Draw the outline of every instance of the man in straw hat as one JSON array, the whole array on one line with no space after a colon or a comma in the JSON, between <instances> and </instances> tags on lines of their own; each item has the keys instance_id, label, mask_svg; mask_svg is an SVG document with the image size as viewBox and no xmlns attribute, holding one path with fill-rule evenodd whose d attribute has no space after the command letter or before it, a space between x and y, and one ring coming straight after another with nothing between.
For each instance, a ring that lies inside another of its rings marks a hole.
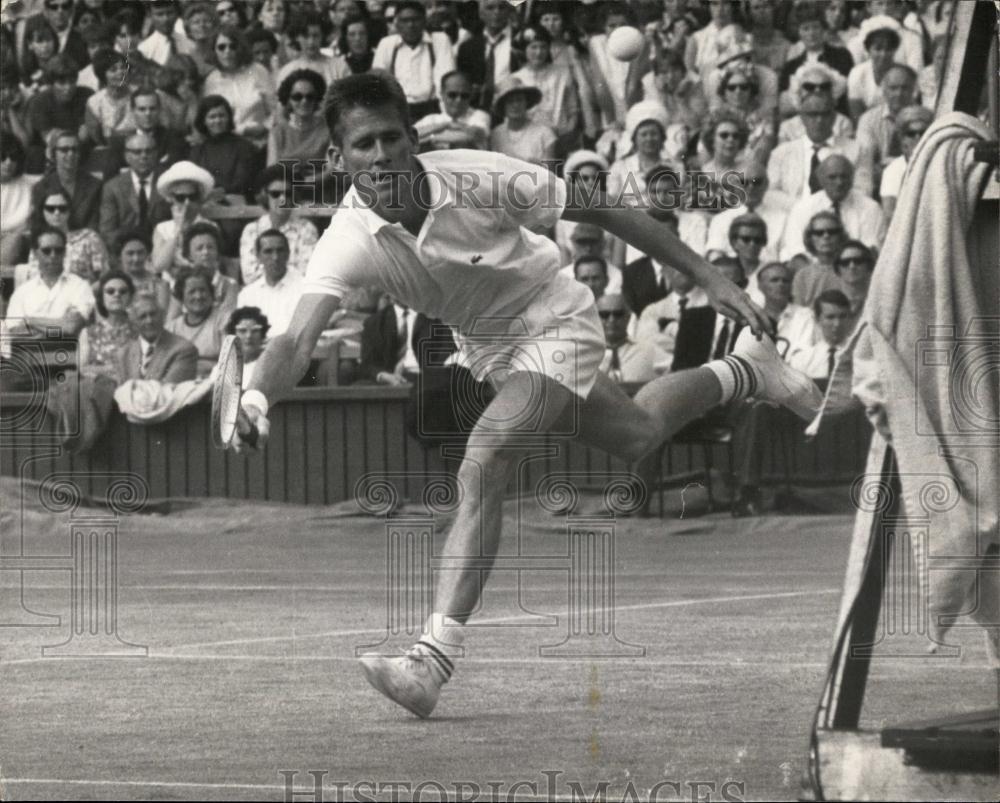
<instances>
[{"instance_id":1,"label":"man in straw hat","mask_svg":"<svg viewBox=\"0 0 1000 803\"><path fill-rule=\"evenodd\" d=\"M365 655L360 659L367 678L379 691L418 716L429 717L463 650L464 624L480 604L481 588L499 548L504 492L529 443L540 437L572 436L631 462L649 454L672 433L713 406L751 396L787 405L809 419L821 402L812 381L784 365L769 339L757 340L769 325L763 311L732 283L643 212L610 205L574 190L548 170L495 153L458 150L416 154L417 139L409 121L406 97L397 83L383 74L361 74L335 81L328 94L326 116L331 133L333 162L352 177L353 185L312 255L301 299L288 331L269 342L241 406L259 432L258 445L267 441L269 403L289 391L307 369L314 344L344 296L356 285L372 285L426 315L440 318L454 329L461 360L480 381L490 381L497 393L471 432L457 479L464 495L442 553L449 569L443 571L423 637L403 656ZM605 339L591 290L559 274L560 260L556 244L531 230L551 227L561 217L600 226L694 279L720 313L746 324L733 354L696 369L663 377L646 384L633 399L598 370L605 355Z\"/></svg>"}]
</instances>

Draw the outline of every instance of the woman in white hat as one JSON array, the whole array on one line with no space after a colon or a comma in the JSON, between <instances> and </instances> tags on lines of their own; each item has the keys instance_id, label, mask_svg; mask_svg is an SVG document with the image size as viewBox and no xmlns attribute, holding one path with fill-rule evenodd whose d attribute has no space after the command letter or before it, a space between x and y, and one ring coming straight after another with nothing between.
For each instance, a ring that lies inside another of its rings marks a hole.
<instances>
[{"instance_id":1,"label":"woman in white hat","mask_svg":"<svg viewBox=\"0 0 1000 803\"><path fill-rule=\"evenodd\" d=\"M880 85L885 74L896 61L902 38L902 28L895 19L887 15L877 15L867 19L862 23L858 37L864 46L869 59L854 66L848 76L847 86L848 96L848 106L851 117L855 122L865 110L878 104L882 99Z\"/></svg>"},{"instance_id":2,"label":"woman in white hat","mask_svg":"<svg viewBox=\"0 0 1000 803\"><path fill-rule=\"evenodd\" d=\"M564 165L563 174L568 183L584 187L589 192L606 191L609 163L601 154L591 150L577 150L569 155ZM569 263L573 257L572 235L578 224L565 219L561 219L556 222L555 231L555 240L560 249L563 264ZM606 260L611 260L613 255L613 243L618 239L606 233L604 237L604 249L602 254Z\"/></svg>"},{"instance_id":3,"label":"woman in white hat","mask_svg":"<svg viewBox=\"0 0 1000 803\"><path fill-rule=\"evenodd\" d=\"M608 193L610 198L614 199L620 196L625 204L631 206L640 206L644 204L646 186L644 176L653 168L659 165L665 165L681 170L682 166L664 154L669 119L666 109L656 101L643 101L632 106L626 116L623 140L628 143L629 151L611 164L608 182Z\"/></svg>"},{"instance_id":4,"label":"woman in white hat","mask_svg":"<svg viewBox=\"0 0 1000 803\"><path fill-rule=\"evenodd\" d=\"M191 266L182 253L183 235L194 222L212 222L201 215L202 208L214 186L214 179L208 171L189 161L181 161L174 164L157 179L156 189L159 195L169 201L171 209L171 219L158 224L153 231L153 269L155 273L172 275L176 268Z\"/></svg>"},{"instance_id":5,"label":"woman in white hat","mask_svg":"<svg viewBox=\"0 0 1000 803\"><path fill-rule=\"evenodd\" d=\"M556 134L551 127L531 121L528 110L540 102L543 93L536 87L527 85L512 74L497 85L493 103L494 116L502 116L503 122L494 128L490 137L489 149L536 164L544 164L555 160Z\"/></svg>"}]
</instances>

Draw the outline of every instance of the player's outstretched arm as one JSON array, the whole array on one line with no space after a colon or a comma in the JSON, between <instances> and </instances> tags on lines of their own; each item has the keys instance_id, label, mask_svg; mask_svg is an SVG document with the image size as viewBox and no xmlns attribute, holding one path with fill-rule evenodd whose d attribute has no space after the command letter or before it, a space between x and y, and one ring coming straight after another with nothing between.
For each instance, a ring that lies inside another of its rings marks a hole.
<instances>
[{"instance_id":1,"label":"player's outstretched arm","mask_svg":"<svg viewBox=\"0 0 1000 803\"><path fill-rule=\"evenodd\" d=\"M260 433L257 443L259 449L266 441L268 426L266 416L270 405L289 393L306 373L318 339L333 314L340 307L340 297L326 294L304 294L298 303L288 330L270 340L258 361L248 388L243 395L242 406L251 422L256 425Z\"/></svg>"},{"instance_id":2,"label":"player's outstretched arm","mask_svg":"<svg viewBox=\"0 0 1000 803\"><path fill-rule=\"evenodd\" d=\"M662 264L670 265L691 278L705 290L713 306L724 315L749 326L756 335L771 331L773 325L762 309L752 302L747 294L726 278L722 274L674 235L668 228L639 209L617 207L613 208L603 198L581 197L578 192L576 199L571 197L563 215L567 220L590 223L599 226Z\"/></svg>"}]
</instances>

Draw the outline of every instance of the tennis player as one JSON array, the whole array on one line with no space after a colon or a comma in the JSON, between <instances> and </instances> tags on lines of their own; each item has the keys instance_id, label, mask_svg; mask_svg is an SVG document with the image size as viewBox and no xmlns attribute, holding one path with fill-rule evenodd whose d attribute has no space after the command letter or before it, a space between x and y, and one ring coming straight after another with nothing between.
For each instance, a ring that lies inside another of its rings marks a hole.
<instances>
[{"instance_id":1,"label":"tennis player","mask_svg":"<svg viewBox=\"0 0 1000 803\"><path fill-rule=\"evenodd\" d=\"M268 402L289 392L306 372L317 339L351 287L372 284L408 306L453 326L464 363L478 379L491 382L497 393L472 431L458 476L465 495L441 554L453 569L441 572L432 614L419 641L403 656L364 655L360 660L368 680L385 695L421 718L430 715L462 649L464 623L476 607L500 543L503 494L522 453L517 448L527 433L572 431L578 439L628 461L640 460L681 427L716 405L751 396L782 404L809 418L821 401L811 380L783 364L765 333L770 321L748 296L646 214L632 209L610 207L599 198L568 197L568 185L548 170L489 151L455 150L416 154L417 139L400 85L384 73L349 76L331 84L325 113L331 136L331 158L352 177L353 185L311 256L301 298L288 331L268 342L241 406L259 431L258 447L266 443ZM746 325L732 355L698 368L658 378L644 386L633 399L598 371L606 346L591 290L560 274L560 251L554 242L532 230L551 228L559 218L598 225L658 261L689 275L705 291L717 311Z\"/></svg>"}]
</instances>

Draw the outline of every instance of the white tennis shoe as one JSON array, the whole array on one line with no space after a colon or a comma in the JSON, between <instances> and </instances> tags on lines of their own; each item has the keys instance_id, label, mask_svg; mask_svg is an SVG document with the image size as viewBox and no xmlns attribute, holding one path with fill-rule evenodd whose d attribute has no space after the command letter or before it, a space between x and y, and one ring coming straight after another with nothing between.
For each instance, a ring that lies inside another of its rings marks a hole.
<instances>
[{"instance_id":1,"label":"white tennis shoe","mask_svg":"<svg viewBox=\"0 0 1000 803\"><path fill-rule=\"evenodd\" d=\"M818 412L824 398L814 381L782 360L772 340L767 335L757 340L748 326L741 331L731 354L743 358L751 367L757 379L757 390L754 397L760 400L773 402L784 406L805 420L812 420Z\"/></svg>"},{"instance_id":2,"label":"white tennis shoe","mask_svg":"<svg viewBox=\"0 0 1000 803\"><path fill-rule=\"evenodd\" d=\"M361 666L369 683L388 698L421 718L429 717L437 702L442 683L437 680L430 666L430 657L416 648L411 648L405 655L394 657L385 656L375 653L369 653L360 657Z\"/></svg>"}]
</instances>

